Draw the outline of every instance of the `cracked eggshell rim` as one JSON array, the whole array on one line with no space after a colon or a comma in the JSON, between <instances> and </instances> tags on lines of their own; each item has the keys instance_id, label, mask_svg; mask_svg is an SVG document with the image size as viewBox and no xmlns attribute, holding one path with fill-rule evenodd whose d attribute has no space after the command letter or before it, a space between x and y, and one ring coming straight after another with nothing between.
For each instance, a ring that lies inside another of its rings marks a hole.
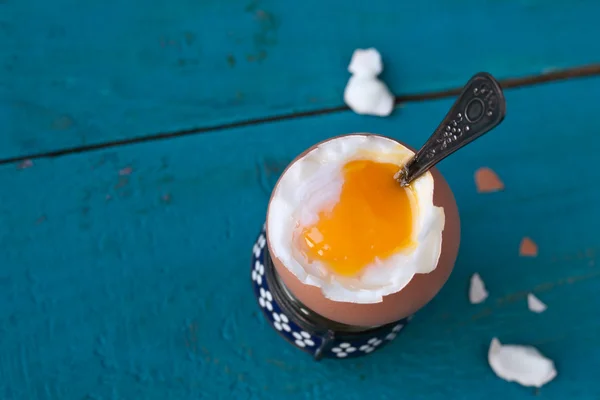
<instances>
[{"instance_id":1,"label":"cracked eggshell rim","mask_svg":"<svg viewBox=\"0 0 600 400\"><path fill-rule=\"evenodd\" d=\"M454 265L457 256L460 240L460 224L457 206L452 192L447 183L437 169L430 169L434 182L434 190L433 201L435 206L443 207L446 221L442 237L442 247L437 266L432 272L425 274L416 274L407 286L398 292L383 297L383 301L378 303L364 304L334 301L326 298L320 288L304 284L271 252L273 263L284 284L298 300L313 311L331 320L348 325L369 327L382 325L396 321L413 314L425 305L438 293L449 277ZM314 148L326 142L346 136L364 135L374 135L369 133L355 133L346 135L341 135L327 139L312 146L297 156L285 169L278 180L271 194L269 206L281 178L286 172L288 168ZM411 147L397 140L380 135L376 135L396 142L414 151ZM267 246L271 248L267 225ZM269 210L266 211L268 220Z\"/></svg>"}]
</instances>

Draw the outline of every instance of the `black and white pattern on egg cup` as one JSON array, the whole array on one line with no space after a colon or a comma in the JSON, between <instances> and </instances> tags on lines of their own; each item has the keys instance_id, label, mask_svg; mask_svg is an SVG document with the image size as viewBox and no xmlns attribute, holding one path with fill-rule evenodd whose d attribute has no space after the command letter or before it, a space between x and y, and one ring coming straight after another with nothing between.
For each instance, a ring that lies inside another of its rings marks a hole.
<instances>
[{"instance_id":1,"label":"black and white pattern on egg cup","mask_svg":"<svg viewBox=\"0 0 600 400\"><path fill-rule=\"evenodd\" d=\"M275 330L289 342L298 348L312 355L316 361L324 357L338 359L355 358L369 354L381 348L394 339L409 321L410 317L382 326L370 328L363 328L341 324L324 318L310 310L303 305L289 293L278 277L267 248L265 227L264 226L253 248L252 265L251 274L255 296L266 319Z\"/></svg>"}]
</instances>

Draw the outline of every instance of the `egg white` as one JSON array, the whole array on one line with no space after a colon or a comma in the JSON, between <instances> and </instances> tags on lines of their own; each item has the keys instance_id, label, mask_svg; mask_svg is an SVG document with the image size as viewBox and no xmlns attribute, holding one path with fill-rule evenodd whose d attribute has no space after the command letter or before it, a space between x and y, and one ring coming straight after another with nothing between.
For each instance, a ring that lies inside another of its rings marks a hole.
<instances>
[{"instance_id":1,"label":"egg white","mask_svg":"<svg viewBox=\"0 0 600 400\"><path fill-rule=\"evenodd\" d=\"M350 161L360 159L401 165L415 153L393 140L381 136L366 134L355 134L336 138L321 144L306 154L287 169L278 181L270 202L267 221L267 233L271 253L303 283L320 288L326 298L335 301L367 304L381 302L384 296L401 291L417 273L429 273L435 269L440 255L445 218L444 209L433 204L434 181L431 173L425 173L412 184L416 204L413 208L413 241L416 245L402 250L383 260L378 259L353 277L339 276L320 261L308 261L299 251L294 239L297 233L304 227L318 222L318 212L331 209L339 199L343 183L343 166Z\"/></svg>"}]
</instances>

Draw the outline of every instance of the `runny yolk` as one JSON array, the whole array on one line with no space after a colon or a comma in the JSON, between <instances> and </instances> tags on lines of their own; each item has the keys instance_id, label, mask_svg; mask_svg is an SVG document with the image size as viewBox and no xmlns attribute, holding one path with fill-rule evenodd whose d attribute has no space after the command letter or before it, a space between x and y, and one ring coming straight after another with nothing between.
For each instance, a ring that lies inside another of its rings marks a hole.
<instances>
[{"instance_id":1,"label":"runny yolk","mask_svg":"<svg viewBox=\"0 0 600 400\"><path fill-rule=\"evenodd\" d=\"M393 178L398 169L397 165L389 163L382 163L366 160L354 160L344 165L343 170L344 179L339 200L332 209L318 213L318 222L301 230L300 235L300 250L309 261L321 261L338 275L352 276L377 259L382 260L411 245L411 237L413 221L411 206L412 193L411 189L401 187Z\"/></svg>"}]
</instances>

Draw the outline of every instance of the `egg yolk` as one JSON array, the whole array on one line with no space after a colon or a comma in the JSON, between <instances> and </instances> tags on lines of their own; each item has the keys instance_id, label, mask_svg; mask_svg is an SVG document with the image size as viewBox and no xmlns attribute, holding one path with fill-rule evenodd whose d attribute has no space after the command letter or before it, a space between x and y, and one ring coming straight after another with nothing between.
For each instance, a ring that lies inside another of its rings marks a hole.
<instances>
[{"instance_id":1,"label":"egg yolk","mask_svg":"<svg viewBox=\"0 0 600 400\"><path fill-rule=\"evenodd\" d=\"M343 183L339 200L331 209L318 213L318 221L313 225L304 227L300 233L300 250L309 261L321 261L338 275L352 276L377 259L382 260L411 245L413 218L411 206L413 193L411 189L402 187L392 178L398 169L397 165L390 163L380 163L368 160L353 160L343 166Z\"/></svg>"}]
</instances>

